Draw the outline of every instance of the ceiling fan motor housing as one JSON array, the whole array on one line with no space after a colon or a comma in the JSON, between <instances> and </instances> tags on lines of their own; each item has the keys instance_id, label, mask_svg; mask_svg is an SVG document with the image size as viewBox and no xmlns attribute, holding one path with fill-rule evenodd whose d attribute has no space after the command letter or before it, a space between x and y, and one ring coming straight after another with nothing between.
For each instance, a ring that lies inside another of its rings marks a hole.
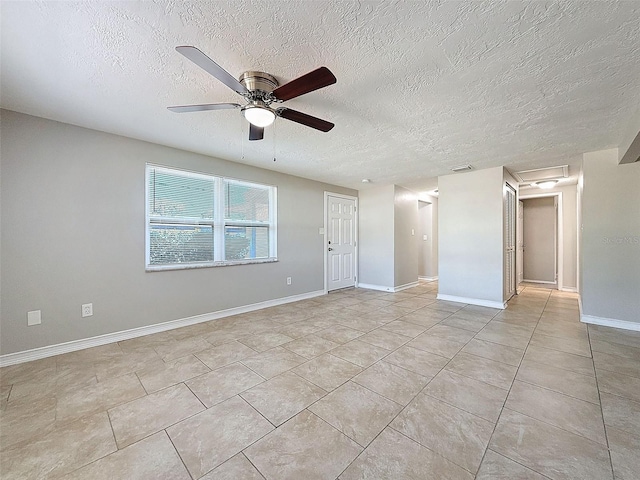
<instances>
[{"instance_id":1,"label":"ceiling fan motor housing","mask_svg":"<svg viewBox=\"0 0 640 480\"><path fill-rule=\"evenodd\" d=\"M267 73L258 71L245 71L239 78L239 82L247 88L252 93L262 92L263 96L270 93L279 86L279 84L275 77Z\"/></svg>"}]
</instances>

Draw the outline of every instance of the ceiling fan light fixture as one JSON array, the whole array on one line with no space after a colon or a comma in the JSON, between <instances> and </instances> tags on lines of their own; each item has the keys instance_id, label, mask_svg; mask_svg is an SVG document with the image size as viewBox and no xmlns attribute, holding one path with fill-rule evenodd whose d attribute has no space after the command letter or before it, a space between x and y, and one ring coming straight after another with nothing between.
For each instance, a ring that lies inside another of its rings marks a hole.
<instances>
[{"instance_id":1,"label":"ceiling fan light fixture","mask_svg":"<svg viewBox=\"0 0 640 480\"><path fill-rule=\"evenodd\" d=\"M274 112L268 108L257 105L249 105L242 109L245 119L255 126L260 127L265 127L271 125L274 121L276 116Z\"/></svg>"}]
</instances>

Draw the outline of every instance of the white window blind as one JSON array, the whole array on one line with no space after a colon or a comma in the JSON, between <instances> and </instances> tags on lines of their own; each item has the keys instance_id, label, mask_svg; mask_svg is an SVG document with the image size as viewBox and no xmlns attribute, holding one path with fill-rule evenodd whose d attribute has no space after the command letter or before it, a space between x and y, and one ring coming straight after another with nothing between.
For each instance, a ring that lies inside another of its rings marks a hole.
<instances>
[{"instance_id":1,"label":"white window blind","mask_svg":"<svg viewBox=\"0 0 640 480\"><path fill-rule=\"evenodd\" d=\"M147 269L184 268L195 266L210 266L276 260L276 187L152 165L147 165L146 209L147 213L146 262Z\"/></svg>"}]
</instances>

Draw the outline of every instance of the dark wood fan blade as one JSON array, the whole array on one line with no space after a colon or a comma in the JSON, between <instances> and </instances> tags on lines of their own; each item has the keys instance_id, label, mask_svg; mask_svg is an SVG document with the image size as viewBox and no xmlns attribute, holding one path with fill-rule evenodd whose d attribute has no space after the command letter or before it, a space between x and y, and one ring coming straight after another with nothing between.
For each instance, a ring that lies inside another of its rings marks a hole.
<instances>
[{"instance_id":1,"label":"dark wood fan blade","mask_svg":"<svg viewBox=\"0 0 640 480\"><path fill-rule=\"evenodd\" d=\"M181 113L202 111L219 110L239 108L240 106L239 104L231 103L218 103L214 104L187 105L183 106L171 106L166 108L171 111L177 113Z\"/></svg>"},{"instance_id":2,"label":"dark wood fan blade","mask_svg":"<svg viewBox=\"0 0 640 480\"><path fill-rule=\"evenodd\" d=\"M330 131L335 125L332 123L304 113L283 107L276 110L276 114L280 117L324 132Z\"/></svg>"},{"instance_id":3,"label":"dark wood fan blade","mask_svg":"<svg viewBox=\"0 0 640 480\"><path fill-rule=\"evenodd\" d=\"M321 67L315 70L293 80L275 89L272 93L278 99L284 101L288 100L336 83L336 78L328 68Z\"/></svg>"},{"instance_id":4,"label":"dark wood fan blade","mask_svg":"<svg viewBox=\"0 0 640 480\"><path fill-rule=\"evenodd\" d=\"M262 140L264 136L264 128L262 127L258 127L250 123L249 136L249 140L251 141L258 140Z\"/></svg>"},{"instance_id":5,"label":"dark wood fan blade","mask_svg":"<svg viewBox=\"0 0 640 480\"><path fill-rule=\"evenodd\" d=\"M242 95L249 93L245 86L201 51L195 47L191 46L177 46L176 50L197 65L233 90Z\"/></svg>"}]
</instances>

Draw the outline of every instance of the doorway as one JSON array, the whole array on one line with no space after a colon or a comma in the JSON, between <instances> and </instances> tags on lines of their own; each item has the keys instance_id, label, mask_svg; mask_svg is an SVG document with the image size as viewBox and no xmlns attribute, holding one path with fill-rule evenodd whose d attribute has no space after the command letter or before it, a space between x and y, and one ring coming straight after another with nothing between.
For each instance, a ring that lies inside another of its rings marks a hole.
<instances>
[{"instance_id":1,"label":"doorway","mask_svg":"<svg viewBox=\"0 0 640 480\"><path fill-rule=\"evenodd\" d=\"M560 198L556 193L548 195L522 198L523 236L523 257L522 261L523 281L538 284L542 284L551 288L558 288L561 284L561 265L559 261L560 255L559 227L561 223L559 216L560 211L558 207Z\"/></svg>"},{"instance_id":2,"label":"doorway","mask_svg":"<svg viewBox=\"0 0 640 480\"><path fill-rule=\"evenodd\" d=\"M357 269L357 257L356 253L357 243L357 197L325 192L325 290L328 291L355 286L357 279L356 275Z\"/></svg>"}]
</instances>

